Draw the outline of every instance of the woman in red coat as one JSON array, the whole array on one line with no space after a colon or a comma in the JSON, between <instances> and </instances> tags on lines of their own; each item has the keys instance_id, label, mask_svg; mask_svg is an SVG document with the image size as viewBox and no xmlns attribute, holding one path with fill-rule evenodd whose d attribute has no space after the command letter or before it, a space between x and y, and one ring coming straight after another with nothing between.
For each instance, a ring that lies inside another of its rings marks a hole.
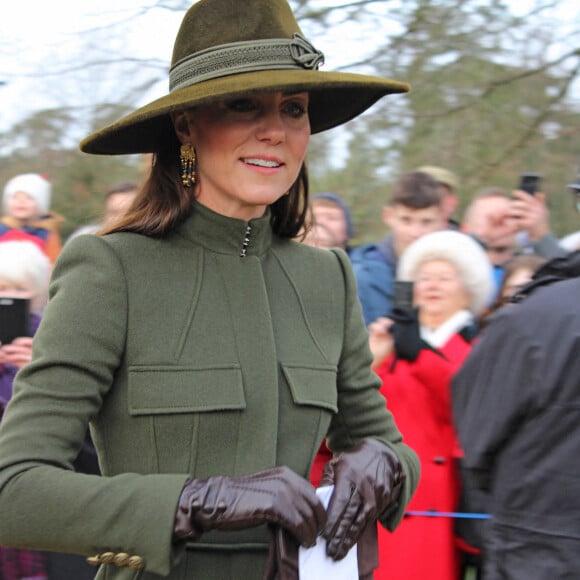
<instances>
[{"instance_id":1,"label":"woman in red coat","mask_svg":"<svg viewBox=\"0 0 580 580\"><path fill-rule=\"evenodd\" d=\"M394 319L380 319L369 327L371 348L375 357L375 369L383 381L382 391L407 443L413 447L420 457L422 470L420 483L407 512L433 512L434 516L408 515L394 534L379 529L379 549L380 565L374 579L403 580L451 580L458 577L459 563L453 533L454 519L435 515L456 510L460 488L456 463L458 449L452 417L450 384L453 374L458 370L470 351L476 320L491 299L493 291L492 269L484 252L472 238L455 231L442 231L423 236L409 247L401 258L397 279L413 281L413 309L408 311L405 321L396 310Z\"/></svg>"}]
</instances>

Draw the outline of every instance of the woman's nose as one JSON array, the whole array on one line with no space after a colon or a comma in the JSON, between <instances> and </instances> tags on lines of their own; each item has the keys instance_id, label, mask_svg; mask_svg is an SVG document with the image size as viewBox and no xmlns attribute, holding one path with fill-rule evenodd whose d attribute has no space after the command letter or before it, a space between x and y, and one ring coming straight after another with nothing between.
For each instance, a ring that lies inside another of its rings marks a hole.
<instances>
[{"instance_id":1,"label":"woman's nose","mask_svg":"<svg viewBox=\"0 0 580 580\"><path fill-rule=\"evenodd\" d=\"M285 137L285 128L282 116L280 112L276 110L267 110L261 118L257 133L259 139L270 141L274 143L279 143L284 141Z\"/></svg>"},{"instance_id":2,"label":"woman's nose","mask_svg":"<svg viewBox=\"0 0 580 580\"><path fill-rule=\"evenodd\" d=\"M438 287L438 280L435 278L430 278L423 280L424 289L430 290Z\"/></svg>"}]
</instances>

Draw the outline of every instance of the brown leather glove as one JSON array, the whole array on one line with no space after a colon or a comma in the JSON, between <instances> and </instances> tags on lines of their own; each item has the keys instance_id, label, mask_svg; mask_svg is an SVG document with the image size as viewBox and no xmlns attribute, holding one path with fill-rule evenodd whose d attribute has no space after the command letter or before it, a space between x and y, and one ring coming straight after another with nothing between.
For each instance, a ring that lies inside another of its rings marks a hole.
<instances>
[{"instance_id":1,"label":"brown leather glove","mask_svg":"<svg viewBox=\"0 0 580 580\"><path fill-rule=\"evenodd\" d=\"M326 522L326 513L312 486L304 479L287 467L281 466L245 476L235 478L216 476L203 480L189 480L184 487L179 503L175 521L174 538L197 540L205 532L213 529L226 530L238 530L257 526L265 523L276 524L288 530L302 545L310 547L315 543Z\"/></svg>"},{"instance_id":2,"label":"brown leather glove","mask_svg":"<svg viewBox=\"0 0 580 580\"><path fill-rule=\"evenodd\" d=\"M326 550L328 555L335 560L340 560L345 557L351 547L356 543L368 524L385 517L398 506L398 500L405 477L398 459L394 452L386 445L374 439L366 439L326 464L321 485L334 484L334 490L327 511L327 524L323 534L327 544Z\"/></svg>"}]
</instances>

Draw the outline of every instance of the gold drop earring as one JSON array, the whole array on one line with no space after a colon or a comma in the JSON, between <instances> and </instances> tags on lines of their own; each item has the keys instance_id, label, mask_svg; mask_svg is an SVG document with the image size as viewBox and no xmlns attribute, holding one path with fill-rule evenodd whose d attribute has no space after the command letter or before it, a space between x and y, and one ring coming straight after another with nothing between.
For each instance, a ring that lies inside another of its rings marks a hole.
<instances>
[{"instance_id":1,"label":"gold drop earring","mask_svg":"<svg viewBox=\"0 0 580 580\"><path fill-rule=\"evenodd\" d=\"M186 187L191 187L196 181L196 153L194 148L191 143L185 143L181 145L180 151L181 175L182 184Z\"/></svg>"}]
</instances>

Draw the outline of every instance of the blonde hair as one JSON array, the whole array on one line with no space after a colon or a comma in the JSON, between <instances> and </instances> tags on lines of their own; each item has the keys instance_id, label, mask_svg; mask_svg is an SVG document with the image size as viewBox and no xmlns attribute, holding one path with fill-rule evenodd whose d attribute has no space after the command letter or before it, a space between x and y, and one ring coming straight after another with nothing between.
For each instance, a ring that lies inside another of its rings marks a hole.
<instances>
[{"instance_id":1,"label":"blonde hair","mask_svg":"<svg viewBox=\"0 0 580 580\"><path fill-rule=\"evenodd\" d=\"M28 241L7 241L0 243L0 276L14 282L26 282L32 285L35 294L38 300L32 301L43 305L46 301L48 292L48 286L51 270L51 264L49 259L35 243Z\"/></svg>"}]
</instances>

